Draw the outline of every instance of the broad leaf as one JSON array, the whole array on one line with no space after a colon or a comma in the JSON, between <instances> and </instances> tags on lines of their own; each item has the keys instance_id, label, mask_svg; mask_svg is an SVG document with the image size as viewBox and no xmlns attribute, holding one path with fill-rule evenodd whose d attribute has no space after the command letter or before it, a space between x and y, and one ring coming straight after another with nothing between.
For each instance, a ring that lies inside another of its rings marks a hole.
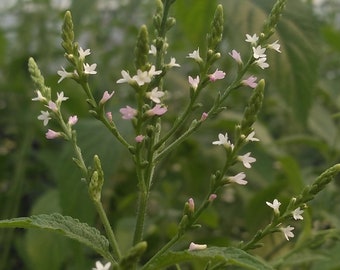
<instances>
[{"instance_id":1,"label":"broad leaf","mask_svg":"<svg viewBox=\"0 0 340 270\"><path fill-rule=\"evenodd\" d=\"M150 265L142 270L160 269L164 269L168 266L180 263L193 261L202 263L203 264L210 262L213 264L219 264L239 266L245 269L255 269L267 270L274 269L256 257L249 254L240 249L229 247L210 247L204 250L173 252L169 252L161 256Z\"/></svg>"},{"instance_id":2,"label":"broad leaf","mask_svg":"<svg viewBox=\"0 0 340 270\"><path fill-rule=\"evenodd\" d=\"M107 239L95 228L91 227L86 223L82 223L78 220L68 216L64 216L57 213L48 215L46 214L36 215L29 217L23 217L4 220L0 220L0 228L35 228L53 231L84 244L93 249L98 253L107 259L112 259L109 250L109 243Z\"/></svg>"}]
</instances>

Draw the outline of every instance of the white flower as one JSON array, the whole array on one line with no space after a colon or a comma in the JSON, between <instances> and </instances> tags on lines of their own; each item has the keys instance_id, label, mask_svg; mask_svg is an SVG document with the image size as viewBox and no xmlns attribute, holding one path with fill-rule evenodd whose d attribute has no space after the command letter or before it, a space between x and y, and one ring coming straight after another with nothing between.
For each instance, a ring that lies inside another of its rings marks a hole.
<instances>
[{"instance_id":1,"label":"white flower","mask_svg":"<svg viewBox=\"0 0 340 270\"><path fill-rule=\"evenodd\" d=\"M137 71L137 75L133 76L133 78L132 79L140 86L144 85L146 83L150 83L151 81L151 79L147 71L143 71L139 69Z\"/></svg>"},{"instance_id":2,"label":"white flower","mask_svg":"<svg viewBox=\"0 0 340 270\"><path fill-rule=\"evenodd\" d=\"M156 70L155 66L153 64L148 72L148 76L150 77L150 80L153 76L161 74L163 72L160 70Z\"/></svg>"},{"instance_id":3,"label":"white flower","mask_svg":"<svg viewBox=\"0 0 340 270\"><path fill-rule=\"evenodd\" d=\"M60 79L58 80L58 84L59 83L66 78L72 78L74 75L74 73L68 72L62 67L61 66L62 70L57 71L57 73L60 77Z\"/></svg>"},{"instance_id":4,"label":"white flower","mask_svg":"<svg viewBox=\"0 0 340 270\"><path fill-rule=\"evenodd\" d=\"M91 269L94 270L109 270L109 269L111 265L111 263L109 262L104 265L99 261L96 262L96 267Z\"/></svg>"},{"instance_id":5,"label":"white flower","mask_svg":"<svg viewBox=\"0 0 340 270\"><path fill-rule=\"evenodd\" d=\"M301 215L304 211L300 209L300 207L296 208L298 209L295 209L292 213L294 219L297 220L303 220L303 216Z\"/></svg>"},{"instance_id":6,"label":"white flower","mask_svg":"<svg viewBox=\"0 0 340 270\"><path fill-rule=\"evenodd\" d=\"M245 179L246 175L244 172L241 172L234 176L228 177L229 181L240 185L246 185L248 183Z\"/></svg>"},{"instance_id":7,"label":"white flower","mask_svg":"<svg viewBox=\"0 0 340 270\"><path fill-rule=\"evenodd\" d=\"M267 63L266 62L267 59L265 57L261 58L260 58L254 62L262 69L264 69L269 67L269 64Z\"/></svg>"},{"instance_id":8,"label":"white flower","mask_svg":"<svg viewBox=\"0 0 340 270\"><path fill-rule=\"evenodd\" d=\"M224 136L221 132L218 136L218 139L220 140L212 142L212 144L217 145L223 145L224 147L233 149L234 146L231 143L228 139L228 135L227 132Z\"/></svg>"},{"instance_id":9,"label":"white flower","mask_svg":"<svg viewBox=\"0 0 340 270\"><path fill-rule=\"evenodd\" d=\"M235 50L232 50L229 54L238 64L242 64L242 61L240 53Z\"/></svg>"},{"instance_id":10,"label":"white flower","mask_svg":"<svg viewBox=\"0 0 340 270\"><path fill-rule=\"evenodd\" d=\"M266 57L265 50L266 52L266 48L262 48L260 45L258 46L255 48L256 47L252 47L253 51L253 55L255 59L261 58L265 58Z\"/></svg>"},{"instance_id":11,"label":"white flower","mask_svg":"<svg viewBox=\"0 0 340 270\"><path fill-rule=\"evenodd\" d=\"M253 131L244 139L247 141L259 141L259 139L254 137L255 135L255 131Z\"/></svg>"},{"instance_id":12,"label":"white flower","mask_svg":"<svg viewBox=\"0 0 340 270\"><path fill-rule=\"evenodd\" d=\"M202 61L202 59L199 54L199 47L198 49L193 51L193 52L188 54L187 58L191 58L198 62Z\"/></svg>"},{"instance_id":13,"label":"white flower","mask_svg":"<svg viewBox=\"0 0 340 270\"><path fill-rule=\"evenodd\" d=\"M255 34L252 36L248 34L246 34L246 39L245 41L250 43L252 44L256 44L256 43L258 40L259 39L257 35Z\"/></svg>"},{"instance_id":14,"label":"white flower","mask_svg":"<svg viewBox=\"0 0 340 270\"><path fill-rule=\"evenodd\" d=\"M48 103L48 105L45 105L46 107L55 112L59 111L58 110L58 107L56 103L50 100Z\"/></svg>"},{"instance_id":15,"label":"white flower","mask_svg":"<svg viewBox=\"0 0 340 270\"><path fill-rule=\"evenodd\" d=\"M290 231L294 230L294 227L293 227L289 225L290 226L285 227L281 227L280 229L284 234L285 237L287 241L289 241L289 237L292 238L294 237L294 234Z\"/></svg>"},{"instance_id":16,"label":"white flower","mask_svg":"<svg viewBox=\"0 0 340 270\"><path fill-rule=\"evenodd\" d=\"M281 204L277 199L274 199L273 203L267 202L266 203L267 205L273 209L276 214L279 214L279 208Z\"/></svg>"},{"instance_id":17,"label":"white flower","mask_svg":"<svg viewBox=\"0 0 340 270\"><path fill-rule=\"evenodd\" d=\"M97 71L95 70L97 66L97 64L88 65L90 64L87 63L85 63L83 64L84 68L84 73L87 74L97 74Z\"/></svg>"},{"instance_id":18,"label":"white flower","mask_svg":"<svg viewBox=\"0 0 340 270\"><path fill-rule=\"evenodd\" d=\"M268 45L268 48L272 49L280 53L281 53L280 48L280 43L279 45L278 40L276 40L276 41Z\"/></svg>"},{"instance_id":19,"label":"white flower","mask_svg":"<svg viewBox=\"0 0 340 270\"><path fill-rule=\"evenodd\" d=\"M80 46L78 50L79 54L79 58L83 60L85 59L85 57L91 54L90 49L86 49L85 52Z\"/></svg>"},{"instance_id":20,"label":"white flower","mask_svg":"<svg viewBox=\"0 0 340 270\"><path fill-rule=\"evenodd\" d=\"M249 152L244 155L240 156L238 156L238 160L240 160L246 168L251 168L251 163L252 163L256 161L256 158L250 156L251 153Z\"/></svg>"},{"instance_id":21,"label":"white flower","mask_svg":"<svg viewBox=\"0 0 340 270\"><path fill-rule=\"evenodd\" d=\"M199 76L196 76L196 78L192 78L190 75L188 78L188 80L191 86L194 90L196 90L200 81L200 80Z\"/></svg>"},{"instance_id":22,"label":"white flower","mask_svg":"<svg viewBox=\"0 0 340 270\"><path fill-rule=\"evenodd\" d=\"M171 57L170 62L168 65L170 68L173 67L180 67L180 66L177 62L176 64L176 59L173 57Z\"/></svg>"},{"instance_id":23,"label":"white flower","mask_svg":"<svg viewBox=\"0 0 340 270\"><path fill-rule=\"evenodd\" d=\"M122 83L126 82L130 84L131 83L135 80L133 79L132 79L128 72L124 70L121 71L122 78L118 80L117 79L117 83Z\"/></svg>"},{"instance_id":24,"label":"white flower","mask_svg":"<svg viewBox=\"0 0 340 270\"><path fill-rule=\"evenodd\" d=\"M207 245L205 244L196 244L193 242L191 242L188 250L191 251L198 250L202 250L207 248Z\"/></svg>"},{"instance_id":25,"label":"white flower","mask_svg":"<svg viewBox=\"0 0 340 270\"><path fill-rule=\"evenodd\" d=\"M146 96L154 102L156 103L160 103L161 102L160 98L164 96L164 92L162 91L158 91L158 87L156 87L150 92L146 93Z\"/></svg>"},{"instance_id":26,"label":"white flower","mask_svg":"<svg viewBox=\"0 0 340 270\"><path fill-rule=\"evenodd\" d=\"M56 104L60 105L62 102L63 101L65 101L70 98L66 97L64 97L64 95L63 90L62 92L58 93L60 92L57 92L57 97Z\"/></svg>"},{"instance_id":27,"label":"white flower","mask_svg":"<svg viewBox=\"0 0 340 270\"><path fill-rule=\"evenodd\" d=\"M40 114L37 118L38 120L42 120L43 121L43 125L46 126L51 118L50 119L50 115L48 111L41 111L41 116Z\"/></svg>"},{"instance_id":28,"label":"white flower","mask_svg":"<svg viewBox=\"0 0 340 270\"><path fill-rule=\"evenodd\" d=\"M32 98L32 101L47 101L45 97L43 96L39 90L36 90L37 96L38 97Z\"/></svg>"},{"instance_id":29,"label":"white flower","mask_svg":"<svg viewBox=\"0 0 340 270\"><path fill-rule=\"evenodd\" d=\"M157 50L155 46L153 45L150 46L149 54L156 56L157 52Z\"/></svg>"}]
</instances>

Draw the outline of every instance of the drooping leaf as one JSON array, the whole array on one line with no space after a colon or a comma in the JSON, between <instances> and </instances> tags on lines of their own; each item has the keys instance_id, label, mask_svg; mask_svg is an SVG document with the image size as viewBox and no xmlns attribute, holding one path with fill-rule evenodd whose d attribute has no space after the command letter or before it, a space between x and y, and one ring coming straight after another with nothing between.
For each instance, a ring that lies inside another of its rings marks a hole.
<instances>
[{"instance_id":1,"label":"drooping leaf","mask_svg":"<svg viewBox=\"0 0 340 270\"><path fill-rule=\"evenodd\" d=\"M109 243L107 239L95 228L91 227L86 223L82 223L78 220L68 216L64 216L57 213L46 215L48 214L34 215L30 217L23 217L4 220L0 220L0 228L36 228L40 229L49 230L63 235L67 237L77 241L93 249L98 253L108 259L112 258L109 252Z\"/></svg>"},{"instance_id":2,"label":"drooping leaf","mask_svg":"<svg viewBox=\"0 0 340 270\"><path fill-rule=\"evenodd\" d=\"M202 265L211 262L212 264L223 263L227 266L228 265L240 266L244 269L254 269L268 270L273 268L267 264L256 257L249 254L239 249L231 247L210 247L203 250L191 251L169 252L161 256L150 265L142 270L160 269L164 269L168 266L180 263L193 261L202 263Z\"/></svg>"}]
</instances>

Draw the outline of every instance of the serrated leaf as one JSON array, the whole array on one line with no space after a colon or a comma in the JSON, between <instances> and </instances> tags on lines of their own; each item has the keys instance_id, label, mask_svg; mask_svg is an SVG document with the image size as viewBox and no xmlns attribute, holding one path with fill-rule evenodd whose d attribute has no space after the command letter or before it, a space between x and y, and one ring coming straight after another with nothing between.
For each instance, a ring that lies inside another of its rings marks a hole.
<instances>
[{"instance_id":1,"label":"serrated leaf","mask_svg":"<svg viewBox=\"0 0 340 270\"><path fill-rule=\"evenodd\" d=\"M226 265L224 266L231 265L243 267L243 269L266 270L274 269L267 264L256 257L249 254L242 250L236 248L230 247L210 247L203 250L191 251L169 252L161 256L157 259L150 265L142 270L160 269L164 269L168 266L180 263L193 261L202 263L202 265L210 262L214 264L220 263L224 263Z\"/></svg>"},{"instance_id":2,"label":"serrated leaf","mask_svg":"<svg viewBox=\"0 0 340 270\"><path fill-rule=\"evenodd\" d=\"M0 220L0 228L35 228L52 231L63 235L67 237L77 241L93 249L105 258L111 260L112 258L109 251L109 243L107 239L95 228L91 227L86 223L82 223L77 219L68 216L64 216L57 213L46 215L48 214L34 215L30 217L23 217L4 220Z\"/></svg>"}]
</instances>

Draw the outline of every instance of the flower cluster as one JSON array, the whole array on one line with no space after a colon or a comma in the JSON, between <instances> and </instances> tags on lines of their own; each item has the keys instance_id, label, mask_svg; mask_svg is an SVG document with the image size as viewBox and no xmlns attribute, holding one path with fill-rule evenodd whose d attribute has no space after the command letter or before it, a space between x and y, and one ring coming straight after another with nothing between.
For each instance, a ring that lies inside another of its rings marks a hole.
<instances>
[{"instance_id":1,"label":"flower cluster","mask_svg":"<svg viewBox=\"0 0 340 270\"><path fill-rule=\"evenodd\" d=\"M287 241L288 240L289 242L289 238L293 238L294 237L294 233L292 232L295 228L289 225L286 227L284 227L280 226L279 230L282 231ZM275 215L278 216L280 215L280 211L279 208L281 204L277 199L274 199L272 203L270 202L266 202L266 203L269 207L273 209ZM290 213L294 220L303 220L303 216L302 215L304 211L300 208L302 207L298 207ZM295 200L294 197L293 200Z\"/></svg>"}]
</instances>

